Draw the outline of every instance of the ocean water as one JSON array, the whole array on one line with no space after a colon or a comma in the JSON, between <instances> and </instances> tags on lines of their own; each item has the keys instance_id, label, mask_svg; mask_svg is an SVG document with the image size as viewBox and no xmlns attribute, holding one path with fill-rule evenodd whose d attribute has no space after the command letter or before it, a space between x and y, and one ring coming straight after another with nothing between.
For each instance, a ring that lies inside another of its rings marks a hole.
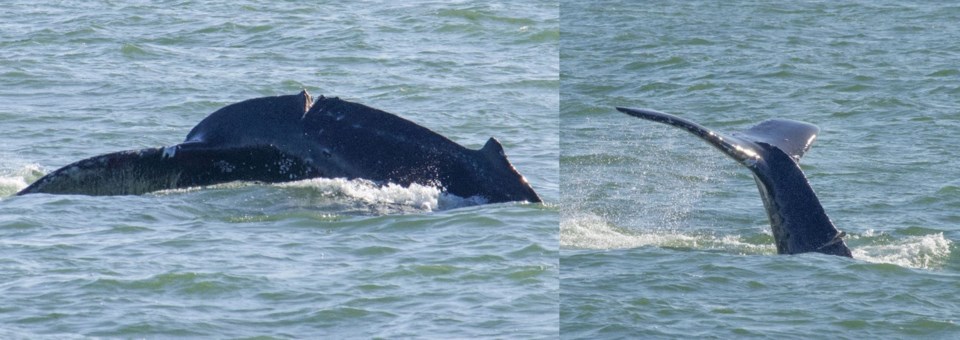
<instances>
[{"instance_id":1,"label":"ocean water","mask_svg":"<svg viewBox=\"0 0 960 340\"><path fill-rule=\"evenodd\" d=\"M895 1L807 1L795 3L684 1L612 1L561 1L561 301L561 338L960 338L960 248L960 152L957 148L960 112L960 7L949 3L902 4ZM721 131L736 131L776 116L818 124L822 133L800 163L829 216L847 236L854 259L812 254L777 256L763 206L749 171L683 130L627 116L614 110L615 106L649 108L682 116Z\"/></svg>"},{"instance_id":2,"label":"ocean water","mask_svg":"<svg viewBox=\"0 0 960 340\"><path fill-rule=\"evenodd\" d=\"M128 4L107 2L8 3L0 17L0 316L0 338L410 338L955 338L960 336L960 254L960 169L955 132L960 128L960 5L876 2L770 4L759 2L565 2L355 2L338 4L172 1ZM280 184L236 183L123 197L12 195L42 175L71 162L105 152L177 144L207 114L227 104L254 97L296 93L303 88L315 95L337 96L399 114L473 149L494 135L547 203L478 205L475 200L444 195L431 187L381 187L362 181L320 179ZM680 115L722 131L734 131L777 116L820 125L821 135L801 163L831 219L846 234L855 259L812 254L776 256L768 223L749 172L684 131L622 115L613 106L645 107Z\"/></svg>"},{"instance_id":3,"label":"ocean water","mask_svg":"<svg viewBox=\"0 0 960 340\"><path fill-rule=\"evenodd\" d=\"M228 1L92 2L69 1L46 4L27 2L5 3L0 18L0 311L0 338L169 338L192 337L241 338L427 338L480 337L557 338L559 325L558 203L559 5L554 1L487 3L464 1L351 2L336 3ZM320 179L282 184L235 183L134 196L104 197L13 194L41 176L71 162L108 152L176 144L204 117L224 105L256 97L298 93L302 88L314 95L336 96L401 115L474 150L493 135L503 143L509 158L547 203L478 205L473 200L443 195L433 187L379 187L363 181Z\"/></svg>"}]
</instances>

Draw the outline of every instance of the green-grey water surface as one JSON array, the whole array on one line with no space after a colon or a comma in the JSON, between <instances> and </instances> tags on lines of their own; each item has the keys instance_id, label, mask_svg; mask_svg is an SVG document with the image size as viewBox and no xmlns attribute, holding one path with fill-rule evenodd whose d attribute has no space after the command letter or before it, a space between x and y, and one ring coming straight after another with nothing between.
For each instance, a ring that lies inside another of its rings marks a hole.
<instances>
[{"instance_id":1,"label":"green-grey water surface","mask_svg":"<svg viewBox=\"0 0 960 340\"><path fill-rule=\"evenodd\" d=\"M66 1L49 4L26 2L5 3L0 21L0 235L0 338L160 338L205 337L339 338L476 337L556 338L558 326L558 202L559 12L555 1L477 3L468 1L340 2L171 1L149 2ZM135 196L107 197L36 195L11 196L41 175L73 161L108 152L176 144L203 117L224 105L255 97L298 93L304 87L314 95L336 96L395 113L475 150L493 135L503 143L509 159L548 203L477 205L427 187L380 187L360 181L316 180L277 185L239 183Z\"/></svg>"},{"instance_id":2,"label":"green-grey water surface","mask_svg":"<svg viewBox=\"0 0 960 340\"><path fill-rule=\"evenodd\" d=\"M563 0L561 4L561 338L956 338L960 333L960 259L955 241L960 239L960 154L956 133L960 126L960 7L947 3L904 4L892 1L771 3L751 1L632 2L612 0L586 3ZM613 106L642 107L676 114L722 131L735 131L774 117L812 122L822 131L801 164L830 218L846 234L855 259L812 254L777 256L766 215L749 172L685 131L621 114Z\"/></svg>"}]
</instances>

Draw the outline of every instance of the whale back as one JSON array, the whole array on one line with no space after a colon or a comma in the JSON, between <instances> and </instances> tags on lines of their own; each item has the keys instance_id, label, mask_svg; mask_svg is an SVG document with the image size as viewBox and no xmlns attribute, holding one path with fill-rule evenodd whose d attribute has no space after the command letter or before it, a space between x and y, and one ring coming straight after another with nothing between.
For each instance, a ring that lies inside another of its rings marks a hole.
<instances>
[{"instance_id":1,"label":"whale back","mask_svg":"<svg viewBox=\"0 0 960 340\"><path fill-rule=\"evenodd\" d=\"M197 124L186 136L184 143L205 143L209 145L225 146L260 145L273 145L288 146L294 144L295 139L299 137L301 129L300 119L311 106L312 98L306 91L302 91L298 94L257 98L251 99L228 105L211 113Z\"/></svg>"},{"instance_id":2,"label":"whale back","mask_svg":"<svg viewBox=\"0 0 960 340\"><path fill-rule=\"evenodd\" d=\"M140 194L159 190L208 185L240 180L269 182L290 181L316 177L366 179L384 184L391 183L407 186L413 183L439 187L452 194L462 197L482 196L490 203L513 201L542 202L537 194L507 159L498 141L491 139L481 150L470 150L426 128L395 115L359 104L338 99L320 97L314 104L310 95L303 91L296 95L256 98L229 105L210 114L188 133L184 143L166 147L117 152L96 156L67 165L45 176L17 194L44 193L105 195Z\"/></svg>"}]
</instances>

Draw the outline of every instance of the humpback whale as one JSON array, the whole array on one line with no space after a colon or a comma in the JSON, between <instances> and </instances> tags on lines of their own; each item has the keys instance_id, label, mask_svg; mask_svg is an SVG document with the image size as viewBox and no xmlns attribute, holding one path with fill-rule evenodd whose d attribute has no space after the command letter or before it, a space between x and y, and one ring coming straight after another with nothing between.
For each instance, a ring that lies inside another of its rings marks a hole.
<instances>
[{"instance_id":1,"label":"humpback whale","mask_svg":"<svg viewBox=\"0 0 960 340\"><path fill-rule=\"evenodd\" d=\"M816 126L808 123L783 119L772 119L764 121L744 131L727 135L713 131L689 120L665 113L644 109L636 109L617 107L617 110L632 116L681 128L705 141L747 168L752 172L770 222L778 254L795 254L809 252L816 252L833 255L852 257L851 252L842 239L845 233L838 230L828 217L798 163L803 154L809 149L820 129Z\"/></svg>"},{"instance_id":2,"label":"humpback whale","mask_svg":"<svg viewBox=\"0 0 960 340\"><path fill-rule=\"evenodd\" d=\"M336 98L319 97L315 102L305 90L298 94L251 99L226 106L210 114L191 130L183 143L170 146L116 152L92 157L65 166L44 176L21 191L17 195L36 193L100 195L136 195L160 190L211 185L234 181L282 182L321 177L330 178L367 179L379 184L392 183L405 186L416 184L439 187L445 192L462 197L482 196L488 203L515 201L542 202L525 179L508 160L500 143L491 137L480 150L470 150L426 128L398 116L376 109Z\"/></svg>"}]
</instances>

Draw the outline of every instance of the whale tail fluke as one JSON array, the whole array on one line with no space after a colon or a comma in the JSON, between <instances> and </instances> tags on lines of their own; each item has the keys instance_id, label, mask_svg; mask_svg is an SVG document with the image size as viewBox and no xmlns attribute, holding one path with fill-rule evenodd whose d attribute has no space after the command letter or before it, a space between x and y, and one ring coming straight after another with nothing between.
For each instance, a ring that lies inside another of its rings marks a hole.
<instances>
[{"instance_id":1,"label":"whale tail fluke","mask_svg":"<svg viewBox=\"0 0 960 340\"><path fill-rule=\"evenodd\" d=\"M762 122L740 133L734 133L734 136L739 136L744 139L756 142L762 142L774 146L798 161L809 149L816 138L820 130L817 126L804 122L785 119L770 119Z\"/></svg>"},{"instance_id":2,"label":"whale tail fluke","mask_svg":"<svg viewBox=\"0 0 960 340\"><path fill-rule=\"evenodd\" d=\"M809 150L820 128L808 123L783 119L772 119L764 121L744 131L725 135L683 118L653 110L616 107L619 111L635 117L681 128L705 141L752 171L771 225L778 253L791 254L814 252L851 257L851 253L841 238L846 234L838 231L825 212L817 197L799 166L798 161Z\"/></svg>"}]
</instances>

